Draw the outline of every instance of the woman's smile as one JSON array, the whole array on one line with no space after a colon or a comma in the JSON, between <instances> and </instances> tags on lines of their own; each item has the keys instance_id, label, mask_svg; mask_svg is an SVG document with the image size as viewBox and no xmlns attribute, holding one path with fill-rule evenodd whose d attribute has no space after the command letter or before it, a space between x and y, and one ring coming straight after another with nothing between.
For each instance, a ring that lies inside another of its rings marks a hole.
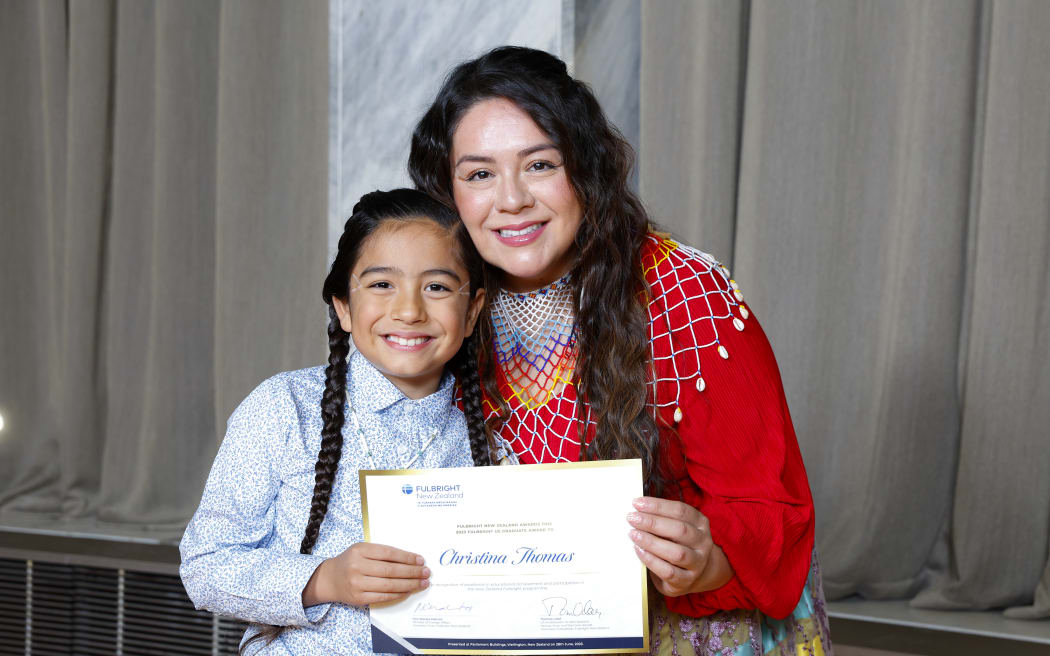
<instances>
[{"instance_id":1,"label":"woman's smile","mask_svg":"<svg viewBox=\"0 0 1050 656\"><path fill-rule=\"evenodd\" d=\"M527 222L496 229L497 237L501 243L514 247L527 245L539 238L546 224L545 222Z\"/></svg>"}]
</instances>

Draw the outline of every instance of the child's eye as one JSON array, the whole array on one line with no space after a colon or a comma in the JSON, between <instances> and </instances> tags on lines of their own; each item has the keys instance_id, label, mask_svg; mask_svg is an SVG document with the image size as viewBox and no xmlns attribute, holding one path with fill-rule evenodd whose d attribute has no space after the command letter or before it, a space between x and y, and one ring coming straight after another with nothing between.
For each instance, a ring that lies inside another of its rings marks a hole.
<instances>
[{"instance_id":1,"label":"child's eye","mask_svg":"<svg viewBox=\"0 0 1050 656\"><path fill-rule=\"evenodd\" d=\"M469 175L466 179L468 181L483 181L488 179L492 177L492 173L486 170L477 170Z\"/></svg>"},{"instance_id":2,"label":"child's eye","mask_svg":"<svg viewBox=\"0 0 1050 656\"><path fill-rule=\"evenodd\" d=\"M428 284L424 287L424 291L435 295L451 293L453 289L441 283L433 282Z\"/></svg>"},{"instance_id":3,"label":"child's eye","mask_svg":"<svg viewBox=\"0 0 1050 656\"><path fill-rule=\"evenodd\" d=\"M367 285L367 288L381 290L392 289L393 287L391 283L387 281L375 281Z\"/></svg>"}]
</instances>

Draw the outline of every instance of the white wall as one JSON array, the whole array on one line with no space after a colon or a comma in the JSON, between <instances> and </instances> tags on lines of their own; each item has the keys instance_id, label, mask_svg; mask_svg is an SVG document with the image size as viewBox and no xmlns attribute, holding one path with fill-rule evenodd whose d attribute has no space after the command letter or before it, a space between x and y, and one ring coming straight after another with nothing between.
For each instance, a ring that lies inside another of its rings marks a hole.
<instances>
[{"instance_id":1,"label":"white wall","mask_svg":"<svg viewBox=\"0 0 1050 656\"><path fill-rule=\"evenodd\" d=\"M451 67L498 45L522 45L548 50L572 64L575 14L573 0L484 0L330 0L331 78L329 140L329 256L333 256L344 223L357 199L368 191L410 185L406 167L411 132Z\"/></svg>"}]
</instances>

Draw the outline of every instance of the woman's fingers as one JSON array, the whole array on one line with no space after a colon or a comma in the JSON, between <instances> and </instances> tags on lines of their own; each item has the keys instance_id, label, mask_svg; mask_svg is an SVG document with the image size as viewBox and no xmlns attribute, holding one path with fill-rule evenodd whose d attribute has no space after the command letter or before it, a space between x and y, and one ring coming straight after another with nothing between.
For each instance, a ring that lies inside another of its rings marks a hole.
<instances>
[{"instance_id":1,"label":"woman's fingers","mask_svg":"<svg viewBox=\"0 0 1050 656\"><path fill-rule=\"evenodd\" d=\"M684 594L692 590L700 579L705 568L713 546L707 518L695 508L681 502L645 497L633 501L637 511L629 514L627 518L633 529L630 535L640 559L650 571L657 589L664 594L674 596Z\"/></svg>"},{"instance_id":2,"label":"woman's fingers","mask_svg":"<svg viewBox=\"0 0 1050 656\"><path fill-rule=\"evenodd\" d=\"M650 533L636 529L630 532L629 536L636 546L674 567L693 572L698 576L705 565L708 549L706 545L693 546L662 538ZM659 573L663 577L667 578L663 573Z\"/></svg>"},{"instance_id":3,"label":"woman's fingers","mask_svg":"<svg viewBox=\"0 0 1050 656\"><path fill-rule=\"evenodd\" d=\"M635 550L638 557L650 572L662 579L671 579L675 577L677 568L665 560L635 544Z\"/></svg>"},{"instance_id":4,"label":"woman's fingers","mask_svg":"<svg viewBox=\"0 0 1050 656\"><path fill-rule=\"evenodd\" d=\"M683 502L652 497L641 497L634 500L633 505L641 513L660 516L693 524L698 524L701 518L706 519L697 509Z\"/></svg>"},{"instance_id":5,"label":"woman's fingers","mask_svg":"<svg viewBox=\"0 0 1050 656\"><path fill-rule=\"evenodd\" d=\"M674 566L651 553L635 545L636 554L649 571L654 584L658 591L667 596L679 596L690 591L690 587L695 579L690 575L689 571Z\"/></svg>"},{"instance_id":6,"label":"woman's fingers","mask_svg":"<svg viewBox=\"0 0 1050 656\"><path fill-rule=\"evenodd\" d=\"M664 516L650 514L638 512L628 514L627 520L635 529L658 536L675 543L694 548L702 546L706 543L709 537L709 528L706 518L698 513L694 523Z\"/></svg>"}]
</instances>

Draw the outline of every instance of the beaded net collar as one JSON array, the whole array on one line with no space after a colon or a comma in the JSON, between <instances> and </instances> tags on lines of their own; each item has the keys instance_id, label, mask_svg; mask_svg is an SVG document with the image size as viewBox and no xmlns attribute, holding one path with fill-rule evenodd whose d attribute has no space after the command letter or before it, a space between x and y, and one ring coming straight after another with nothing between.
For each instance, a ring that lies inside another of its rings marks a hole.
<instances>
[{"instance_id":1,"label":"beaded net collar","mask_svg":"<svg viewBox=\"0 0 1050 656\"><path fill-rule=\"evenodd\" d=\"M546 403L550 396L571 380L576 358L575 320L573 306L573 291L567 275L545 287L531 292L517 293L500 290L493 301L490 313L493 329L497 364L513 397L526 407L533 408Z\"/></svg>"},{"instance_id":2,"label":"beaded net collar","mask_svg":"<svg viewBox=\"0 0 1050 656\"><path fill-rule=\"evenodd\" d=\"M497 430L497 435L526 463L576 461L580 447L576 390L571 383L579 346L573 330L575 325L570 281L562 279L543 289L525 294L501 292L493 299L490 314L493 325L499 387L510 408L510 416ZM647 308L653 377L647 405L662 424L673 425L682 419L681 399L706 393L710 381L704 379L700 360L730 359L725 331L743 331L750 316L737 283L731 279L729 270L707 254L678 243L662 235L650 234L642 248L641 266L649 289ZM595 435L596 426L585 403L583 410L586 435ZM498 417L500 409L486 399L487 418Z\"/></svg>"}]
</instances>

